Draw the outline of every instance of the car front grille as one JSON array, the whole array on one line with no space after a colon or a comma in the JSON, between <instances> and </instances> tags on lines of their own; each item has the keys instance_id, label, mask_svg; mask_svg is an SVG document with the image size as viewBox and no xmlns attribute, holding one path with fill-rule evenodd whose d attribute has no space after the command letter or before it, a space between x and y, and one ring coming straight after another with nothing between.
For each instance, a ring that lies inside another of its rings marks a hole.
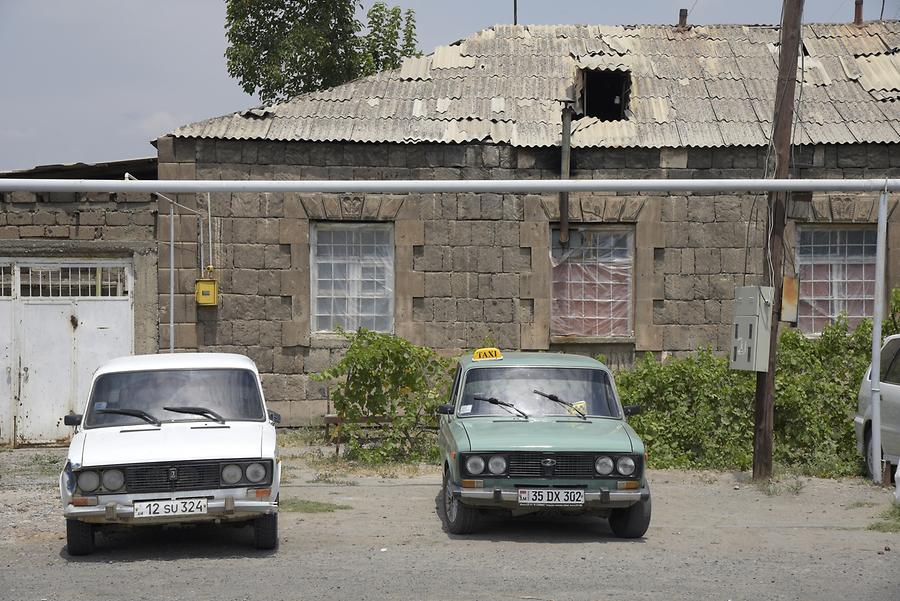
<instances>
[{"instance_id":1,"label":"car front grille","mask_svg":"<svg viewBox=\"0 0 900 601\"><path fill-rule=\"evenodd\" d=\"M220 464L216 462L176 462L167 464L141 465L125 467L126 491L131 493L177 491L189 490L212 489L220 487Z\"/></svg>"},{"instance_id":2,"label":"car front grille","mask_svg":"<svg viewBox=\"0 0 900 601\"><path fill-rule=\"evenodd\" d=\"M508 472L510 477L548 477L571 478L595 478L594 463L594 456L587 454L528 453L515 453L509 455ZM541 463L546 459L550 459L556 462L553 466L546 466Z\"/></svg>"}]
</instances>

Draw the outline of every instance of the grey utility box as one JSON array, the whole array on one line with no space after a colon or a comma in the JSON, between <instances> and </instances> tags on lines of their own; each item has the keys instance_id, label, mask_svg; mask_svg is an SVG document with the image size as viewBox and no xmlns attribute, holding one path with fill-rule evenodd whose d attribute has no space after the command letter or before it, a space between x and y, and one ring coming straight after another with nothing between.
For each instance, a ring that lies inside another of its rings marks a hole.
<instances>
[{"instance_id":1,"label":"grey utility box","mask_svg":"<svg viewBox=\"0 0 900 601\"><path fill-rule=\"evenodd\" d=\"M764 372L768 369L770 334L772 315L773 287L745 286L736 288L735 297L732 347L730 355L730 368L736 370Z\"/></svg>"}]
</instances>

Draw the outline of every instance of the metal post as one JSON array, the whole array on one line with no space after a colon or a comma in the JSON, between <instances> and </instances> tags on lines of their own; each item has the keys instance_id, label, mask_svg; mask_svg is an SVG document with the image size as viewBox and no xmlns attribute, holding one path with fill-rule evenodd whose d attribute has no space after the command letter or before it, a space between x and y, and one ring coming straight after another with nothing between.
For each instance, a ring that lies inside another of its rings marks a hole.
<instances>
[{"instance_id":1,"label":"metal post","mask_svg":"<svg viewBox=\"0 0 900 601\"><path fill-rule=\"evenodd\" d=\"M211 203L210 193L207 193L207 219L208 233L209 255L208 254L209 261L207 267L208 271L212 271L213 263L213 249L212 226Z\"/></svg>"},{"instance_id":2,"label":"metal post","mask_svg":"<svg viewBox=\"0 0 900 601\"><path fill-rule=\"evenodd\" d=\"M514 25L517 25L517 0L513 0L513 9Z\"/></svg>"},{"instance_id":3,"label":"metal post","mask_svg":"<svg viewBox=\"0 0 900 601\"><path fill-rule=\"evenodd\" d=\"M875 293L872 338L871 391L871 444L873 449L872 466L872 477L874 481L880 484L883 479L881 435L880 363L882 340L882 324L884 309L885 286L886 227L887 215L887 194L884 190L879 198L877 231Z\"/></svg>"},{"instance_id":4,"label":"metal post","mask_svg":"<svg viewBox=\"0 0 900 601\"><path fill-rule=\"evenodd\" d=\"M169 200L169 235L170 239L169 244L169 339L169 352L174 354L174 341L175 333L174 322L175 300L174 290L175 284L175 246L174 237L175 233L174 218L174 204Z\"/></svg>"},{"instance_id":5,"label":"metal post","mask_svg":"<svg viewBox=\"0 0 900 601\"><path fill-rule=\"evenodd\" d=\"M561 172L560 179L568 180L570 176L571 142L571 129L572 117L574 110L572 105L573 101L565 100L562 112L561 164ZM560 245L567 246L569 239L569 194L566 190L559 193L560 233Z\"/></svg>"}]
</instances>

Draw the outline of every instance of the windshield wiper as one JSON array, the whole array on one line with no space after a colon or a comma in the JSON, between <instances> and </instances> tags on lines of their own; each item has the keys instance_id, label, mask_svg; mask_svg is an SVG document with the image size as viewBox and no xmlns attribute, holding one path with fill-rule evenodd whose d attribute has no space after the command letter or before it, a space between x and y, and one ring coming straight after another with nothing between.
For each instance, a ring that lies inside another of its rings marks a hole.
<instances>
[{"instance_id":1,"label":"windshield wiper","mask_svg":"<svg viewBox=\"0 0 900 601\"><path fill-rule=\"evenodd\" d=\"M577 413L583 420L587 420L587 416L572 403L560 399L557 395L553 394L549 394L535 389L533 392L550 400L559 404L561 404L571 409Z\"/></svg>"},{"instance_id":2,"label":"windshield wiper","mask_svg":"<svg viewBox=\"0 0 900 601\"><path fill-rule=\"evenodd\" d=\"M209 409L203 407L189 406L165 406L164 409L168 411L179 413L199 415L208 417L221 424L226 424L225 419L217 413Z\"/></svg>"},{"instance_id":3,"label":"windshield wiper","mask_svg":"<svg viewBox=\"0 0 900 601\"><path fill-rule=\"evenodd\" d=\"M116 409L100 409L96 410L96 413L103 414L113 414L129 416L139 418L156 426L160 426L161 424L160 420L145 411L137 409L125 408L118 408Z\"/></svg>"},{"instance_id":4,"label":"windshield wiper","mask_svg":"<svg viewBox=\"0 0 900 601\"><path fill-rule=\"evenodd\" d=\"M507 410L511 409L528 420L529 415L524 412L511 403L499 400L497 398L489 397L485 397L481 395L474 395L473 400L483 401L495 405L507 408Z\"/></svg>"}]
</instances>

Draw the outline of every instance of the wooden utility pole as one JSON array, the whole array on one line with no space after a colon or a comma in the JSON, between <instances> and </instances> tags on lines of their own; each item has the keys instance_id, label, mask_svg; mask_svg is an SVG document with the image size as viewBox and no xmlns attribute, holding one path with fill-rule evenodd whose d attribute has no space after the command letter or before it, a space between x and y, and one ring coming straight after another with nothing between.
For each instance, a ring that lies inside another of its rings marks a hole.
<instances>
[{"instance_id":1,"label":"wooden utility pole","mask_svg":"<svg viewBox=\"0 0 900 601\"><path fill-rule=\"evenodd\" d=\"M775 385L776 359L783 283L783 236L785 225L787 192L770 192L768 198L769 209L764 240L764 281L774 288L768 366L768 371L757 373L755 401L755 415L753 473L753 478L769 478L772 474L774 399ZM803 0L784 0L780 37L780 53L777 86L775 95L773 143L775 160L774 178L781 179L789 177L791 139L793 127L795 92L803 6Z\"/></svg>"}]
</instances>

